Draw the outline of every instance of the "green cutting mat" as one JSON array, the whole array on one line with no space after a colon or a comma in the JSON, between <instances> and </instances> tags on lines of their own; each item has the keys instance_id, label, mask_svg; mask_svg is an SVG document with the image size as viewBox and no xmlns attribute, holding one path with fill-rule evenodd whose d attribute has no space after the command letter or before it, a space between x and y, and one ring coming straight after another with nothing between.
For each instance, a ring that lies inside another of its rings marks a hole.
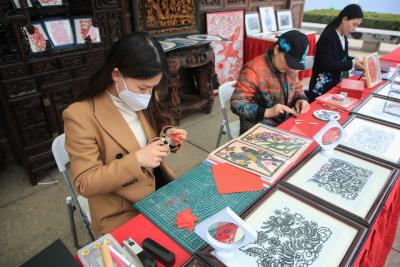
<instances>
[{"instance_id":1,"label":"green cutting mat","mask_svg":"<svg viewBox=\"0 0 400 267\"><path fill-rule=\"evenodd\" d=\"M176 214L190 207L192 213L199 218L199 222L207 218L228 206L238 214L242 213L247 207L261 195L264 191L228 194L220 195L217 190L213 176L209 164L203 163L198 166L175 181L170 183L133 205L137 209L179 244L179 245L192 254L206 243L193 232L191 233L185 228L180 230L176 225Z\"/></svg>"}]
</instances>

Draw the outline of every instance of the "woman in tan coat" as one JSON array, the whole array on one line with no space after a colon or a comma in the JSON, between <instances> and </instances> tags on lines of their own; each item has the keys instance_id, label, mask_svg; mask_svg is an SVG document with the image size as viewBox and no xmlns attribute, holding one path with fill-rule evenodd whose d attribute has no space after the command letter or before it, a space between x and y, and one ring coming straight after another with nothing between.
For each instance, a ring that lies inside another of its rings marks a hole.
<instances>
[{"instance_id":1,"label":"woman in tan coat","mask_svg":"<svg viewBox=\"0 0 400 267\"><path fill-rule=\"evenodd\" d=\"M186 138L186 131L169 126L170 120L160 108L158 104L154 88L160 81L167 67L165 58L159 43L153 40L143 33L135 33L121 38L118 42L114 44L106 61L97 73L92 77L86 90L82 92L77 101L72 104L63 112L64 126L66 137L66 148L69 154L74 185L79 194L88 198L93 228L97 233L106 233L112 231L135 216L138 212L133 208L132 204L148 195L173 177L172 172L163 164L163 160L170 151L175 152Z\"/></svg>"}]
</instances>

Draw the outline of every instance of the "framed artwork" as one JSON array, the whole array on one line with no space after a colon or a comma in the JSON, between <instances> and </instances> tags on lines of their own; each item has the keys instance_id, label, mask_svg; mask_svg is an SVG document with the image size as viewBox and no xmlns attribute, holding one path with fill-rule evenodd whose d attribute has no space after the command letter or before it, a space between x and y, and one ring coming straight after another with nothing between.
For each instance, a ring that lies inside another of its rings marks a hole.
<instances>
[{"instance_id":1,"label":"framed artwork","mask_svg":"<svg viewBox=\"0 0 400 267\"><path fill-rule=\"evenodd\" d=\"M400 126L400 101L392 100L375 95L370 95L367 99L360 104L354 109L353 108L352 113L367 117L381 121L383 121L396 126Z\"/></svg>"},{"instance_id":2,"label":"framed artwork","mask_svg":"<svg viewBox=\"0 0 400 267\"><path fill-rule=\"evenodd\" d=\"M369 88L373 87L382 81L382 76L380 66L378 53L375 52L364 57L365 72L367 84L368 89Z\"/></svg>"},{"instance_id":3,"label":"framed artwork","mask_svg":"<svg viewBox=\"0 0 400 267\"><path fill-rule=\"evenodd\" d=\"M45 7L52 6L58 6L63 5L63 1L61 0L36 0L40 5Z\"/></svg>"},{"instance_id":4,"label":"framed artwork","mask_svg":"<svg viewBox=\"0 0 400 267\"><path fill-rule=\"evenodd\" d=\"M298 158L309 146L312 142L312 140L308 138L285 131L279 129L274 127L259 123L254 126L242 135L238 139L267 149L286 157L291 158Z\"/></svg>"},{"instance_id":5,"label":"framed artwork","mask_svg":"<svg viewBox=\"0 0 400 267\"><path fill-rule=\"evenodd\" d=\"M23 27L23 30L28 38L29 42L30 50L34 53L42 52L46 50L46 40L50 40L49 39L45 31L41 22L37 21L36 22L32 22L33 30L34 28L34 33L32 34L29 33L26 27Z\"/></svg>"},{"instance_id":6,"label":"framed artwork","mask_svg":"<svg viewBox=\"0 0 400 267\"><path fill-rule=\"evenodd\" d=\"M210 44L214 51L215 57L215 70L220 84L222 84L231 81L237 80L238 76L243 64L244 50L244 10L230 10L232 11L210 12L206 13L207 34L218 36L225 38L230 41L214 42Z\"/></svg>"},{"instance_id":7,"label":"framed artwork","mask_svg":"<svg viewBox=\"0 0 400 267\"><path fill-rule=\"evenodd\" d=\"M262 30L265 34L266 33L277 31L277 27L275 14L274 7L259 7L260 18L261 20Z\"/></svg>"},{"instance_id":8,"label":"framed artwork","mask_svg":"<svg viewBox=\"0 0 400 267\"><path fill-rule=\"evenodd\" d=\"M266 181L269 186L271 186L273 182L277 180L280 175L287 168L290 163L287 158L271 151L234 139L234 140L219 148L210 154L210 157L221 162L227 162L235 166L261 176L262 179Z\"/></svg>"},{"instance_id":9,"label":"framed artwork","mask_svg":"<svg viewBox=\"0 0 400 267\"><path fill-rule=\"evenodd\" d=\"M209 159L219 162L227 162L237 167L259 175L268 186L272 186L277 180L302 154L312 143L311 139L297 135L262 124L258 123L242 135L210 153Z\"/></svg>"},{"instance_id":10,"label":"framed artwork","mask_svg":"<svg viewBox=\"0 0 400 267\"><path fill-rule=\"evenodd\" d=\"M11 1L15 9L16 8L18 9L21 8L20 0L13 0ZM30 0L26 0L28 7L32 7L32 4Z\"/></svg>"},{"instance_id":11,"label":"framed artwork","mask_svg":"<svg viewBox=\"0 0 400 267\"><path fill-rule=\"evenodd\" d=\"M391 99L399 101L400 99L400 84L389 82L387 82L376 90L376 91L373 92L373 94L385 97Z\"/></svg>"},{"instance_id":12,"label":"framed artwork","mask_svg":"<svg viewBox=\"0 0 400 267\"><path fill-rule=\"evenodd\" d=\"M383 122L353 115L344 123L343 127L346 133L346 136L341 143L341 146L376 159L395 166L400 167L400 128Z\"/></svg>"},{"instance_id":13,"label":"framed artwork","mask_svg":"<svg viewBox=\"0 0 400 267\"><path fill-rule=\"evenodd\" d=\"M249 35L253 34L257 34L261 32L261 26L260 22L259 13L246 13L245 16L245 24L246 34Z\"/></svg>"},{"instance_id":14,"label":"framed artwork","mask_svg":"<svg viewBox=\"0 0 400 267\"><path fill-rule=\"evenodd\" d=\"M357 255L357 249L360 245L367 231L365 227L346 218L280 185L276 185L254 204L241 216L245 222L257 232L257 240L240 248L234 254L229 260L223 263L228 267L253 266L350 266ZM213 256L211 247L207 246L202 253L207 256L208 262L213 263L213 266L221 266L222 262Z\"/></svg>"},{"instance_id":15,"label":"framed artwork","mask_svg":"<svg viewBox=\"0 0 400 267\"><path fill-rule=\"evenodd\" d=\"M278 29L279 31L284 30L292 29L293 27L292 13L291 10L277 10L277 17Z\"/></svg>"},{"instance_id":16,"label":"framed artwork","mask_svg":"<svg viewBox=\"0 0 400 267\"><path fill-rule=\"evenodd\" d=\"M97 43L101 42L100 31L99 33L99 28L92 25L92 18L90 17L75 17L71 19L73 24L75 36L76 44L84 44L85 42L85 38L90 37L92 43Z\"/></svg>"},{"instance_id":17,"label":"framed artwork","mask_svg":"<svg viewBox=\"0 0 400 267\"><path fill-rule=\"evenodd\" d=\"M70 20L65 18L58 18L54 19L44 20L44 24L49 37L52 43L55 48L64 48L71 47L75 44L74 39L74 37L71 25Z\"/></svg>"},{"instance_id":18,"label":"framed artwork","mask_svg":"<svg viewBox=\"0 0 400 267\"><path fill-rule=\"evenodd\" d=\"M395 167L376 161L372 160L350 151L340 148L335 149L329 156L322 154L320 148L316 148L302 163L292 170L282 179L282 183L290 189L298 192L306 197L332 209L344 214L351 219L354 219L367 226L371 225L381 207L383 201L395 178L397 178L397 171Z\"/></svg>"}]
</instances>

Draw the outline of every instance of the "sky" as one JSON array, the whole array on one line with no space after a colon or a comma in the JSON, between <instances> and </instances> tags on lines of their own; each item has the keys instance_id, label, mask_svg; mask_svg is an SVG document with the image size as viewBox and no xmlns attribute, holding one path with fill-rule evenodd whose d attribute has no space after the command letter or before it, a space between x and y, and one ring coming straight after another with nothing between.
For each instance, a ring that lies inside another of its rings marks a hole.
<instances>
[{"instance_id":1,"label":"sky","mask_svg":"<svg viewBox=\"0 0 400 267\"><path fill-rule=\"evenodd\" d=\"M359 4L362 7L363 11L370 11L374 12L385 13L400 14L400 0L305 0L305 11L313 10L318 9L327 9L331 8L338 9L342 9L347 5L353 3Z\"/></svg>"}]
</instances>

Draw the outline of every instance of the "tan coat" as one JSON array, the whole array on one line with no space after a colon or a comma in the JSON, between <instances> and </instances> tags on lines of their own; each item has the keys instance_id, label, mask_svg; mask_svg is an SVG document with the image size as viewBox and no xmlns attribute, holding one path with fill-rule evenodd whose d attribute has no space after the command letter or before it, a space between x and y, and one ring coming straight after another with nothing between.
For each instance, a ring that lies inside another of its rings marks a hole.
<instances>
[{"instance_id":1,"label":"tan coat","mask_svg":"<svg viewBox=\"0 0 400 267\"><path fill-rule=\"evenodd\" d=\"M141 168L136 158L135 153L140 147L133 133L107 93L103 94L92 99L73 103L63 112L64 126L66 137L66 148L70 157L73 181L78 194L88 198L93 230L99 233L106 233L112 231L139 213L132 207L132 203L141 199L155 191L155 180L152 172L145 168ZM150 140L156 136L155 132L150 125L142 112L138 112L138 117L141 123L147 139ZM174 174L162 164L162 169L169 178Z\"/></svg>"}]
</instances>

